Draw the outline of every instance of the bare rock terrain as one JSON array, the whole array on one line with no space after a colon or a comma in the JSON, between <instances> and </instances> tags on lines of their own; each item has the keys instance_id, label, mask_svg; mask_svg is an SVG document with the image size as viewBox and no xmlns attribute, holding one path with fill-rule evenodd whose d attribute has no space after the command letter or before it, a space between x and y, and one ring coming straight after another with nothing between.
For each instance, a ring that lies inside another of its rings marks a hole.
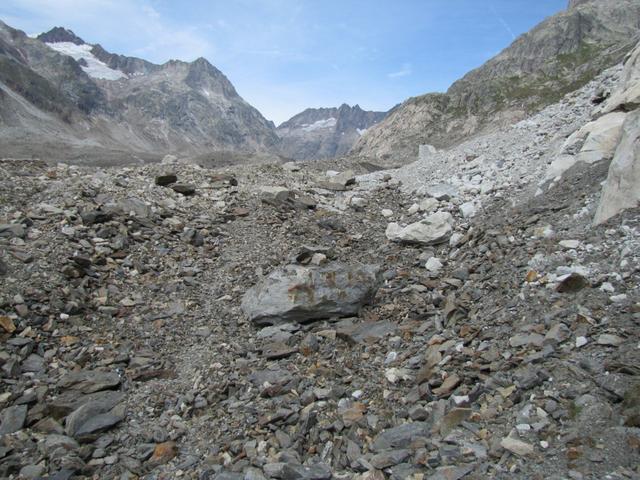
<instances>
[{"instance_id":1,"label":"bare rock terrain","mask_svg":"<svg viewBox=\"0 0 640 480\"><path fill-rule=\"evenodd\" d=\"M9 478L378 479L478 479L483 478L632 479L640 476L640 347L640 216L633 204L603 222L593 222L614 155L608 146L598 162L583 161L571 135L602 116L600 93L616 99L633 64L629 60L512 129L477 138L450 150L429 149L423 160L399 169L353 178L344 173L341 190L322 189L328 175L311 167L268 164L211 169L170 157L157 164L101 169L20 159L0 162L0 360L3 391L0 395L0 476ZM399 227L420 223L437 213L451 227L437 242L391 241L386 233L392 222ZM280 304L305 304L294 314L272 312L267 327L255 326L250 314L275 298L246 297L276 281ZM368 265L378 265L379 277L350 310L323 307L350 299L339 295L342 282L355 282ZM546 174L561 154L578 157L570 167L550 179ZM580 147L602 132L590 126Z\"/></svg>"}]
</instances>

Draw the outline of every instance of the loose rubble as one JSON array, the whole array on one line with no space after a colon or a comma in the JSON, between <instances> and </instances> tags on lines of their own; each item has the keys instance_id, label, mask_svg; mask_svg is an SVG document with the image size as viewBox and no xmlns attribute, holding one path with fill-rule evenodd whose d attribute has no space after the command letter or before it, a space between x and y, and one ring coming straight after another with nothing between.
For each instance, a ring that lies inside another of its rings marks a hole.
<instances>
[{"instance_id":1,"label":"loose rubble","mask_svg":"<svg viewBox=\"0 0 640 480\"><path fill-rule=\"evenodd\" d=\"M352 173L330 176L309 166L251 165L212 170L182 161L114 169L94 169L29 160L0 160L0 370L0 476L4 478L380 479L545 478L638 478L640 461L640 219L637 207L630 207L596 226L593 220L609 170L607 161L577 163L545 186L539 183L565 139L590 121L595 93L616 84L619 68L509 131L471 140L450 151L430 153L432 163L354 178Z\"/></svg>"}]
</instances>

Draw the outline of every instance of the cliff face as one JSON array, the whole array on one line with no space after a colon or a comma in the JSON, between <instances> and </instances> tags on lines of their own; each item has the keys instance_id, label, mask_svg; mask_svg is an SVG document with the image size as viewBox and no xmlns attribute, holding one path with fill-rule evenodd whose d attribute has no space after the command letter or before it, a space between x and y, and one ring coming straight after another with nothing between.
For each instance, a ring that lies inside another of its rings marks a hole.
<instances>
[{"instance_id":1,"label":"cliff face","mask_svg":"<svg viewBox=\"0 0 640 480\"><path fill-rule=\"evenodd\" d=\"M241 98L225 75L202 57L192 62L170 61L162 65L156 65L141 59L109 53L99 45L89 45L69 30L57 27L35 39L29 38L22 32L0 23L0 118L2 122L0 137L11 154L28 156L54 146L76 149L89 148L130 152L162 154L172 152L197 155L214 151L257 152L275 152L279 141L272 123Z\"/></svg>"},{"instance_id":2,"label":"cliff face","mask_svg":"<svg viewBox=\"0 0 640 480\"><path fill-rule=\"evenodd\" d=\"M280 150L283 156L299 160L321 159L336 157L346 154L359 139L373 126L385 118L386 112L363 111L357 104L353 107L344 104L337 108L326 108L308 109L296 115L278 127L277 134L282 140Z\"/></svg>"},{"instance_id":3,"label":"cliff face","mask_svg":"<svg viewBox=\"0 0 640 480\"><path fill-rule=\"evenodd\" d=\"M512 123L556 101L565 94L583 85L604 69L620 61L636 42L640 31L640 0L591 0L570 2L569 9L549 18L516 40L501 53L454 83L446 93L429 94L408 99L382 122L371 129L352 149L353 155L394 163L405 163L416 159L419 144L431 144L441 148L451 146L470 136Z\"/></svg>"}]
</instances>

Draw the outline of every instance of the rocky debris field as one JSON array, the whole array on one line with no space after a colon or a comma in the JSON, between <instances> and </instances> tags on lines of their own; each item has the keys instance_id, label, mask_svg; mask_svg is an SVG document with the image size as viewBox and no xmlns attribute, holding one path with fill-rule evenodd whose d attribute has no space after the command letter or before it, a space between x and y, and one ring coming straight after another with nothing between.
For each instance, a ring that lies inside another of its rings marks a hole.
<instances>
[{"instance_id":1,"label":"rocky debris field","mask_svg":"<svg viewBox=\"0 0 640 480\"><path fill-rule=\"evenodd\" d=\"M213 171L169 157L157 164L115 169L97 169L12 160L0 161L0 473L1 478L215 479L219 480L302 479L631 479L640 477L640 215L633 207L594 227L593 220L612 158L577 162L547 182L538 168L521 170L515 153L536 136L546 138L539 151L557 144L561 154L573 129L533 129L502 152L509 168L479 168L494 161L467 157L433 180L422 177L423 163L413 165L416 186L401 178L408 169L355 178L352 172L321 172L296 164L247 166ZM574 108L592 112L603 90L591 86L593 95L578 92ZM605 77L601 86L614 85L616 77Z\"/></svg>"}]
</instances>

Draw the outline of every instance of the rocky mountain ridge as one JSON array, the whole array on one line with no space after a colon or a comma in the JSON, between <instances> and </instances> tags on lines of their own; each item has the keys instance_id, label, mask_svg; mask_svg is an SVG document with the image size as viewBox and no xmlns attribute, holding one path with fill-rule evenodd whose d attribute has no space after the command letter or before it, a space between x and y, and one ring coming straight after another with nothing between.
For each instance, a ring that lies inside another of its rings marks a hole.
<instances>
[{"instance_id":1,"label":"rocky mountain ridge","mask_svg":"<svg viewBox=\"0 0 640 480\"><path fill-rule=\"evenodd\" d=\"M353 107L344 104L337 108L310 108L296 115L279 126L276 131L281 140L280 150L284 156L297 160L314 160L344 156L367 130L385 118L388 113L362 110L358 104Z\"/></svg>"},{"instance_id":2,"label":"rocky mountain ridge","mask_svg":"<svg viewBox=\"0 0 640 480\"><path fill-rule=\"evenodd\" d=\"M636 0L624 0L613 2L605 0L571 1L567 10L549 18L526 34L522 35L501 53L453 84L446 93L435 93L409 99L405 102L357 143L351 152L354 156L394 165L415 161L419 144L429 144L440 148L452 146L471 136L512 124L558 100L565 94L583 85L604 69L620 61L636 42L640 31L640 3Z\"/></svg>"},{"instance_id":3,"label":"rocky mountain ridge","mask_svg":"<svg viewBox=\"0 0 640 480\"><path fill-rule=\"evenodd\" d=\"M193 62L170 61L162 65L154 65L143 60L111 54L98 45L90 45L68 30L57 28L34 39L4 24L0 24L0 118L3 124L0 130L6 155L29 156L47 151L63 150L68 162L73 156L110 157L115 156L129 164L136 155L142 158L178 151L192 155L212 154L218 151L232 151L245 154L260 153L272 154L279 141L272 124L240 97L226 77L202 57Z\"/></svg>"}]
</instances>

